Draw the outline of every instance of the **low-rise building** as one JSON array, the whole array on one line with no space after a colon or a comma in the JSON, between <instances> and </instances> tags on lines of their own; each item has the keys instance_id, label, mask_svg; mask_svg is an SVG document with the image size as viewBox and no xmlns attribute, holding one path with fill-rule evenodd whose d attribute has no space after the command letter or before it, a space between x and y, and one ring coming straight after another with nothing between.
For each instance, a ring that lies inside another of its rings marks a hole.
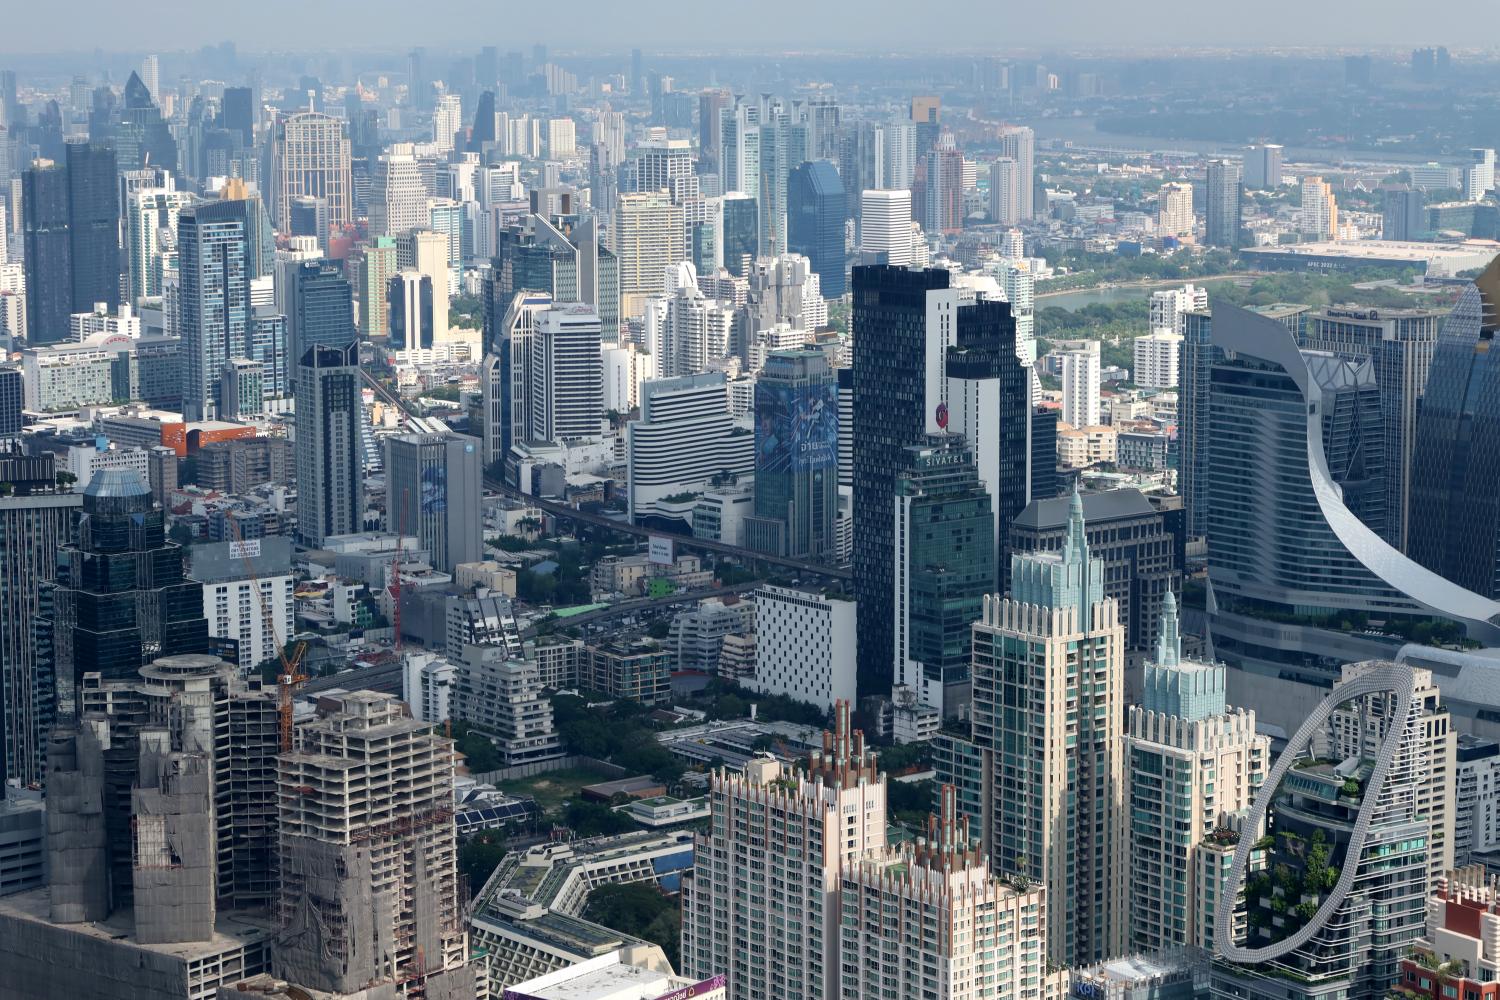
<instances>
[{"instance_id":1,"label":"low-rise building","mask_svg":"<svg viewBox=\"0 0 1500 1000\"><path fill-rule=\"evenodd\" d=\"M1117 456L1117 431L1113 427L1101 425L1076 427L1059 421L1056 435L1058 464L1064 467L1078 469L1104 463L1115 463Z\"/></svg>"},{"instance_id":2,"label":"low-rise building","mask_svg":"<svg viewBox=\"0 0 1500 1000\"><path fill-rule=\"evenodd\" d=\"M674 975L669 964L649 949L622 949L513 985L506 985L505 996L525 997L531 1000L680 1000L685 997L695 1000L726 1000L728 994L724 975L716 975L704 980Z\"/></svg>"},{"instance_id":3,"label":"low-rise building","mask_svg":"<svg viewBox=\"0 0 1500 1000\"><path fill-rule=\"evenodd\" d=\"M609 641L602 644L589 646L587 650L587 669L582 680L586 686L613 697L633 699L647 705L668 704L671 699L671 678L675 657L671 651L650 640L638 639L633 641Z\"/></svg>"},{"instance_id":4,"label":"low-rise building","mask_svg":"<svg viewBox=\"0 0 1500 1000\"><path fill-rule=\"evenodd\" d=\"M452 700L453 716L489 738L499 751L503 767L555 759L563 756L561 741L554 728L551 702L543 696L539 670L533 661L509 656L506 650L500 646L468 644L464 649L458 665Z\"/></svg>"},{"instance_id":5,"label":"low-rise building","mask_svg":"<svg viewBox=\"0 0 1500 1000\"><path fill-rule=\"evenodd\" d=\"M1424 936L1416 942L1412 955L1401 960L1399 986L1407 996L1429 997L1433 1000L1496 1000L1500 995L1500 915L1500 887L1480 869L1473 867L1452 871L1439 880L1427 900L1427 922Z\"/></svg>"}]
</instances>

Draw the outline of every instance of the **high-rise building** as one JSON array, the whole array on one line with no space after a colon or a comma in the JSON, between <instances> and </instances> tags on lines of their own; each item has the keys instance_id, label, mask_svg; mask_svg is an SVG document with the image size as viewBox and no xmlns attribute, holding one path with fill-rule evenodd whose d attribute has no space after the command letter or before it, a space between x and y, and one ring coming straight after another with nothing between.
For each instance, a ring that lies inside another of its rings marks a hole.
<instances>
[{"instance_id":1,"label":"high-rise building","mask_svg":"<svg viewBox=\"0 0 1500 1000\"><path fill-rule=\"evenodd\" d=\"M1062 398L1061 421L1075 428L1092 427L1100 424L1100 382L1101 378L1099 345L1096 341L1090 343L1088 348L1068 351L1063 354L1062 377Z\"/></svg>"},{"instance_id":2,"label":"high-rise building","mask_svg":"<svg viewBox=\"0 0 1500 1000\"><path fill-rule=\"evenodd\" d=\"M1256 144L1246 148L1243 159L1243 181L1250 190L1273 190L1282 184L1282 163L1284 150L1282 146L1273 144Z\"/></svg>"},{"instance_id":3,"label":"high-rise building","mask_svg":"<svg viewBox=\"0 0 1500 1000\"><path fill-rule=\"evenodd\" d=\"M755 437L756 445L754 515L746 524L749 547L802 559L832 561L835 544L834 529L837 513L837 472L838 418L835 377L824 352L814 350L791 350L771 352L755 383Z\"/></svg>"},{"instance_id":4,"label":"high-rise building","mask_svg":"<svg viewBox=\"0 0 1500 1000\"><path fill-rule=\"evenodd\" d=\"M350 142L342 120L321 113L303 112L276 119L272 142L273 179L270 189L273 195L272 208L276 228L284 233L290 231L290 215L293 198L303 195L326 199L330 224L340 229L353 223L354 205Z\"/></svg>"},{"instance_id":5,"label":"high-rise building","mask_svg":"<svg viewBox=\"0 0 1500 1000\"><path fill-rule=\"evenodd\" d=\"M365 338L389 334L388 315L386 305L386 292L389 281L397 274L397 257L395 241L388 237L377 237L364 248L359 265L359 330Z\"/></svg>"},{"instance_id":6,"label":"high-rise building","mask_svg":"<svg viewBox=\"0 0 1500 1000\"><path fill-rule=\"evenodd\" d=\"M1209 624L1215 651L1230 664L1230 693L1235 702L1256 704L1269 723L1293 729L1301 715L1285 696L1303 686L1327 687L1333 664L1355 657L1393 656L1405 633L1493 640L1500 604L1405 557L1385 540L1385 440L1378 388L1370 361L1299 349L1292 333L1272 318L1220 305L1212 316L1212 343L1226 358L1213 366L1207 431L1206 494L1211 602ZM1439 504L1423 504L1425 455L1419 422L1419 442L1413 480L1411 548L1415 553L1429 518L1453 524ZM1478 518L1468 518L1464 531L1484 533ZM1443 347L1441 338L1432 368L1435 379ZM1478 291L1468 301L1477 319ZM1377 620L1382 628L1368 631L1362 623Z\"/></svg>"},{"instance_id":7,"label":"high-rise building","mask_svg":"<svg viewBox=\"0 0 1500 1000\"><path fill-rule=\"evenodd\" d=\"M940 815L930 818L926 837L856 858L842 876L841 963L841 996L847 1000L893 993L899 997L930 997L944 1000L1015 999L1042 994L1047 974L1045 889L1040 885L996 878L977 842L971 839L968 818L959 816L954 788L944 786Z\"/></svg>"},{"instance_id":8,"label":"high-rise building","mask_svg":"<svg viewBox=\"0 0 1500 1000\"><path fill-rule=\"evenodd\" d=\"M468 644L464 648L457 670L452 694L453 718L467 724L488 738L499 752L502 766L508 767L556 759L565 755L554 727L552 704L544 692L540 667L534 659L511 657L502 646Z\"/></svg>"},{"instance_id":9,"label":"high-rise building","mask_svg":"<svg viewBox=\"0 0 1500 1000\"><path fill-rule=\"evenodd\" d=\"M168 121L164 117L154 94L137 74L132 73L124 88L123 100L114 113L112 143L120 170L129 171L154 168L176 173L179 167L177 144Z\"/></svg>"},{"instance_id":10,"label":"high-rise building","mask_svg":"<svg viewBox=\"0 0 1500 1000\"><path fill-rule=\"evenodd\" d=\"M1159 330L1137 338L1133 343L1133 379L1140 387L1163 389L1176 387L1180 379L1180 367L1183 339L1182 335L1174 331Z\"/></svg>"},{"instance_id":11,"label":"high-rise building","mask_svg":"<svg viewBox=\"0 0 1500 1000\"><path fill-rule=\"evenodd\" d=\"M1185 553L1177 519L1170 512L1159 510L1137 489L1116 489L1082 495L1086 539L1091 555L1105 566L1104 594L1118 603L1120 620L1125 624L1127 650L1146 654L1156 649L1160 640L1160 626L1168 599L1181 587ZM1070 523L1071 501L1052 492L1028 505L1011 525L1010 552L1060 552L1066 542Z\"/></svg>"},{"instance_id":12,"label":"high-rise building","mask_svg":"<svg viewBox=\"0 0 1500 1000\"><path fill-rule=\"evenodd\" d=\"M607 340L618 335L620 318L620 264L614 253L599 245L597 230L593 222L580 224L566 235L542 215L532 214L520 225L504 229L497 234L495 252L485 278L486 343L492 347L497 342L496 328L520 291L550 294L559 303L579 302L594 306L600 318L601 330Z\"/></svg>"},{"instance_id":13,"label":"high-rise building","mask_svg":"<svg viewBox=\"0 0 1500 1000\"><path fill-rule=\"evenodd\" d=\"M919 163L916 176L912 185L912 205L914 219L922 224L924 232L954 234L962 229L965 215L964 208L963 156L961 151L953 147L951 137L944 135L943 143L928 152Z\"/></svg>"},{"instance_id":14,"label":"high-rise building","mask_svg":"<svg viewBox=\"0 0 1500 1000\"><path fill-rule=\"evenodd\" d=\"M284 305L288 323L288 351L295 364L313 346L329 346L340 348L356 340L357 335L354 323L353 290L340 265L332 260L293 261L289 265L290 272L285 282Z\"/></svg>"},{"instance_id":15,"label":"high-rise building","mask_svg":"<svg viewBox=\"0 0 1500 1000\"><path fill-rule=\"evenodd\" d=\"M405 269L389 278L385 296L387 307L388 351L408 356L416 356L413 352L431 351L434 342L433 285L430 277L412 269Z\"/></svg>"},{"instance_id":16,"label":"high-rise building","mask_svg":"<svg viewBox=\"0 0 1500 1000\"><path fill-rule=\"evenodd\" d=\"M473 438L452 433L395 435L386 439L387 530L398 535L417 537L421 548L429 553L433 566L450 574L458 564L480 561L483 551L481 496L483 492L479 442Z\"/></svg>"},{"instance_id":17,"label":"high-rise building","mask_svg":"<svg viewBox=\"0 0 1500 1000\"><path fill-rule=\"evenodd\" d=\"M1034 168L1035 132L1028 126L1007 126L1001 129L999 136L1000 156L1014 161L1016 203L1019 213L1018 221L1028 220L1046 211L1046 204L1038 205L1035 200L1035 175Z\"/></svg>"},{"instance_id":18,"label":"high-rise building","mask_svg":"<svg viewBox=\"0 0 1500 1000\"><path fill-rule=\"evenodd\" d=\"M722 223L722 233L721 246L724 265L733 276L742 277L747 275L751 264L760 256L758 200L753 195L736 191L729 191L723 196L721 205Z\"/></svg>"},{"instance_id":19,"label":"high-rise building","mask_svg":"<svg viewBox=\"0 0 1500 1000\"><path fill-rule=\"evenodd\" d=\"M1254 711L1227 708L1224 665L1182 659L1175 600L1168 591L1155 656L1146 662L1142 703L1129 709L1127 744L1130 815L1130 946L1152 953L1187 946L1208 951L1212 950L1214 908L1223 887L1218 864L1201 864L1199 855L1221 857L1219 848L1239 835L1232 824L1250 807L1269 767L1269 738L1256 732ZM1202 850L1211 837L1216 843Z\"/></svg>"},{"instance_id":20,"label":"high-rise building","mask_svg":"<svg viewBox=\"0 0 1500 1000\"><path fill-rule=\"evenodd\" d=\"M985 599L982 618L973 625L972 731L991 784L985 838L995 870L1039 880L1048 898L1046 941L1050 963L1087 965L1124 952L1128 929L1128 826L1122 734L1125 630L1116 601L1104 595L1104 565L1088 551L1081 498L1073 494L1068 534L1061 552L1011 556L1011 597ZM1067 738L1036 740L1038 733L1054 732L1067 720Z\"/></svg>"},{"instance_id":21,"label":"high-rise building","mask_svg":"<svg viewBox=\"0 0 1500 1000\"><path fill-rule=\"evenodd\" d=\"M126 206L125 250L128 279L126 301L137 307L142 298L160 296L162 292L162 276L175 252L178 216L182 209L194 203L192 193L162 188L150 188L132 193Z\"/></svg>"},{"instance_id":22,"label":"high-rise building","mask_svg":"<svg viewBox=\"0 0 1500 1000\"><path fill-rule=\"evenodd\" d=\"M53 456L27 457L12 453L0 455L0 469L15 490L0 500L0 602L4 602L0 620L0 776L28 785L41 781L46 762L46 740L56 705L55 657L46 630L33 628L34 621L50 619L51 584L57 572L57 555L71 538L71 525L82 496L56 488Z\"/></svg>"},{"instance_id":23,"label":"high-rise building","mask_svg":"<svg viewBox=\"0 0 1500 1000\"><path fill-rule=\"evenodd\" d=\"M532 416L531 397L533 348L538 317L553 306L551 297L545 293L517 292L495 326L495 336L484 362L482 377L482 396L485 416L484 425L485 445L484 465L507 461L512 446L532 440L531 424Z\"/></svg>"},{"instance_id":24,"label":"high-rise building","mask_svg":"<svg viewBox=\"0 0 1500 1000\"><path fill-rule=\"evenodd\" d=\"M647 300L645 311L645 347L655 359L655 373L661 377L689 375L707 370L714 362L730 355L736 311L731 303L706 296L699 288L696 271L690 263L683 262L675 268L672 279L674 286L668 295Z\"/></svg>"},{"instance_id":25,"label":"high-rise building","mask_svg":"<svg viewBox=\"0 0 1500 1000\"><path fill-rule=\"evenodd\" d=\"M841 955L841 877L859 857L886 848L886 777L876 771L875 756L865 747L862 734L850 729L848 704L837 705L835 731L825 734L823 750L814 752L806 769L787 768L772 757L759 757L749 762L742 774L716 770L710 780L711 825L697 847L692 874L683 880L682 969L688 976L702 979L718 973L727 977L734 1000L763 996L800 1000L821 1000L844 995Z\"/></svg>"},{"instance_id":26,"label":"high-rise building","mask_svg":"<svg viewBox=\"0 0 1500 1000\"><path fill-rule=\"evenodd\" d=\"M444 93L437 98L432 118L433 140L439 153L451 152L455 146L455 137L462 128L462 107L459 95L451 93Z\"/></svg>"},{"instance_id":27,"label":"high-rise building","mask_svg":"<svg viewBox=\"0 0 1500 1000\"><path fill-rule=\"evenodd\" d=\"M906 266L911 262L912 229L911 224L911 192L906 190L873 189L864 191L861 196L860 229L860 249L870 263Z\"/></svg>"},{"instance_id":28,"label":"high-rise building","mask_svg":"<svg viewBox=\"0 0 1500 1000\"><path fill-rule=\"evenodd\" d=\"M620 296L660 295L665 288L665 273L670 266L688 259L683 207L672 204L670 197L661 191L621 194L613 228L613 252L618 261Z\"/></svg>"},{"instance_id":29,"label":"high-rise building","mask_svg":"<svg viewBox=\"0 0 1500 1000\"><path fill-rule=\"evenodd\" d=\"M1301 181L1301 207L1299 215L1299 231L1315 240L1337 240L1339 231L1337 204L1331 185L1320 176L1304 176Z\"/></svg>"},{"instance_id":30,"label":"high-rise building","mask_svg":"<svg viewBox=\"0 0 1500 1000\"><path fill-rule=\"evenodd\" d=\"M894 589L894 684L917 697L917 702L952 718L967 715L969 702L972 628L995 581L995 523L988 486L980 480L973 453L960 437L944 433L907 447L894 498L895 544L892 552Z\"/></svg>"},{"instance_id":31,"label":"high-rise building","mask_svg":"<svg viewBox=\"0 0 1500 1000\"><path fill-rule=\"evenodd\" d=\"M1479 201L1495 187L1495 150L1491 148L1475 148L1470 150L1470 161L1464 168L1462 180L1462 189L1465 200L1472 201Z\"/></svg>"},{"instance_id":32,"label":"high-rise building","mask_svg":"<svg viewBox=\"0 0 1500 1000\"><path fill-rule=\"evenodd\" d=\"M69 193L66 167L53 162L38 160L22 174L21 202L24 236L26 330L30 344L49 344L69 340L70 317L73 312L71 244L69 226Z\"/></svg>"},{"instance_id":33,"label":"high-rise building","mask_svg":"<svg viewBox=\"0 0 1500 1000\"><path fill-rule=\"evenodd\" d=\"M85 673L97 672L104 680L127 680L135 677L142 666L161 656L201 652L207 645L207 622L203 613L201 586L185 579L180 547L166 538L165 511L156 507L148 485L138 473L117 468L97 471L85 489L75 542L62 548L58 560L58 584L53 594L53 625L58 706L67 713L83 710L76 696Z\"/></svg>"},{"instance_id":34,"label":"high-rise building","mask_svg":"<svg viewBox=\"0 0 1500 1000\"><path fill-rule=\"evenodd\" d=\"M832 163L822 160L805 162L793 168L787 183L787 247L790 252L807 256L819 278L823 296L827 298L841 298L846 290L845 230L849 211L844 187Z\"/></svg>"},{"instance_id":35,"label":"high-rise building","mask_svg":"<svg viewBox=\"0 0 1500 1000\"><path fill-rule=\"evenodd\" d=\"M426 229L429 223L427 204L430 193L411 143L395 143L387 153L381 154L372 169L369 203L369 229L373 236L401 236L415 229Z\"/></svg>"},{"instance_id":36,"label":"high-rise building","mask_svg":"<svg viewBox=\"0 0 1500 1000\"><path fill-rule=\"evenodd\" d=\"M627 423L626 441L628 458L630 515L636 523L663 514L661 507L669 498L705 490L717 476L739 477L753 474L755 466L755 437L739 426L728 410L726 381L723 371L645 381L640 388L640 418Z\"/></svg>"},{"instance_id":37,"label":"high-rise building","mask_svg":"<svg viewBox=\"0 0 1500 1000\"><path fill-rule=\"evenodd\" d=\"M991 222L1006 225L1016 225L1026 220L1020 215L1020 173L1016 159L1002 156L991 162L989 174L989 217Z\"/></svg>"},{"instance_id":38,"label":"high-rise building","mask_svg":"<svg viewBox=\"0 0 1500 1000\"><path fill-rule=\"evenodd\" d=\"M432 725L409 718L405 704L392 695L363 691L321 698L318 717L297 727L297 747L277 760L280 890L275 904L279 927L308 927L308 932L288 937L273 953L274 975L323 991L352 993L376 984L421 984L426 995L462 996L475 990L461 911L452 805L454 755L451 741L434 733ZM350 930L359 926L385 945L378 950ZM358 783L345 780L354 771L362 776Z\"/></svg>"},{"instance_id":39,"label":"high-rise building","mask_svg":"<svg viewBox=\"0 0 1500 1000\"><path fill-rule=\"evenodd\" d=\"M1424 191L1407 184L1388 184L1381 187L1383 202L1381 240L1406 241L1419 240L1427 235L1428 228L1426 216Z\"/></svg>"},{"instance_id":40,"label":"high-rise building","mask_svg":"<svg viewBox=\"0 0 1500 1000\"><path fill-rule=\"evenodd\" d=\"M365 432L358 344L351 342L343 346L313 346L302 356L294 377L297 482L298 486L297 531L304 545L317 546L328 536L355 533L364 528L363 439Z\"/></svg>"},{"instance_id":41,"label":"high-rise building","mask_svg":"<svg viewBox=\"0 0 1500 1000\"><path fill-rule=\"evenodd\" d=\"M1420 406L1411 461L1408 551L1414 560L1467 589L1489 597L1500 596L1500 500L1484 470L1500 466L1500 360L1487 351L1491 330L1500 320L1500 264L1493 263L1465 292L1441 326Z\"/></svg>"},{"instance_id":42,"label":"high-rise building","mask_svg":"<svg viewBox=\"0 0 1500 1000\"><path fill-rule=\"evenodd\" d=\"M1191 184L1170 182L1161 186L1158 196L1157 229L1163 236L1192 236L1195 221L1192 202L1193 197Z\"/></svg>"},{"instance_id":43,"label":"high-rise building","mask_svg":"<svg viewBox=\"0 0 1500 1000\"><path fill-rule=\"evenodd\" d=\"M221 201L191 206L181 210L178 221L180 332L185 357L182 412L188 420L203 420L217 414L224 366L228 361L248 356L250 311L245 202Z\"/></svg>"},{"instance_id":44,"label":"high-rise building","mask_svg":"<svg viewBox=\"0 0 1500 1000\"><path fill-rule=\"evenodd\" d=\"M533 440L560 443L600 436L604 417L602 361L599 317L589 305L574 304L555 306L538 315L530 353L530 435Z\"/></svg>"},{"instance_id":45,"label":"high-rise building","mask_svg":"<svg viewBox=\"0 0 1500 1000\"><path fill-rule=\"evenodd\" d=\"M1412 309L1361 310L1328 308L1305 315L1301 345L1306 350L1331 352L1347 358L1369 358L1379 392L1385 441L1384 458L1386 481L1387 538L1396 548L1406 552L1413 514L1412 493L1419 410L1444 314L1430 310Z\"/></svg>"},{"instance_id":46,"label":"high-rise building","mask_svg":"<svg viewBox=\"0 0 1500 1000\"><path fill-rule=\"evenodd\" d=\"M256 113L254 105L254 91L248 87L226 87L222 98L220 119L223 127L238 133L242 143L246 148L254 144L254 131L256 123Z\"/></svg>"},{"instance_id":47,"label":"high-rise building","mask_svg":"<svg viewBox=\"0 0 1500 1000\"><path fill-rule=\"evenodd\" d=\"M1266 996L1300 1000L1338 995L1368 1000L1384 997L1400 979L1401 962L1422 934L1431 849L1430 800L1424 794L1434 777L1430 717L1437 703L1429 672L1385 661L1354 664L1295 731L1264 782L1245 821L1216 911L1212 995L1216 998ZM1275 837L1253 841L1251 833L1275 830Z\"/></svg>"},{"instance_id":48,"label":"high-rise building","mask_svg":"<svg viewBox=\"0 0 1500 1000\"><path fill-rule=\"evenodd\" d=\"M1205 195L1205 244L1212 247L1236 248L1241 244L1242 212L1242 182L1240 165L1231 160L1213 160L1208 163L1206 170Z\"/></svg>"},{"instance_id":49,"label":"high-rise building","mask_svg":"<svg viewBox=\"0 0 1500 1000\"><path fill-rule=\"evenodd\" d=\"M231 641L235 652L234 661L241 676L251 679L265 662L277 660L294 633L294 605L290 539L270 536L253 540L253 546L242 542L201 543L192 547L190 578L202 586L202 608L210 638Z\"/></svg>"}]
</instances>

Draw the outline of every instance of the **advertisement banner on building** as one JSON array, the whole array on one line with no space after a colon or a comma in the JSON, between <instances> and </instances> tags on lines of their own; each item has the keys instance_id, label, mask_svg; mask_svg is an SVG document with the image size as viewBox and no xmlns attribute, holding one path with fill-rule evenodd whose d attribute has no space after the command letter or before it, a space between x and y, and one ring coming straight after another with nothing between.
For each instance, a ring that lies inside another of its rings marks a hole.
<instances>
[{"instance_id":1,"label":"advertisement banner on building","mask_svg":"<svg viewBox=\"0 0 1500 1000\"><path fill-rule=\"evenodd\" d=\"M648 542L648 560L651 564L660 565L671 565L674 560L674 550L673 541L670 537L651 535Z\"/></svg>"}]
</instances>

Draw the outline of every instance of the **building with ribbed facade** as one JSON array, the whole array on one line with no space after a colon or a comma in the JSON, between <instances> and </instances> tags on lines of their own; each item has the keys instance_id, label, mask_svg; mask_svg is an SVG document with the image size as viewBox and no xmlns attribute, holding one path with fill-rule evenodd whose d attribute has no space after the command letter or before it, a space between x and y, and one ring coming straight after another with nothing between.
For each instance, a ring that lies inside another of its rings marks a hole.
<instances>
[{"instance_id":1,"label":"building with ribbed facade","mask_svg":"<svg viewBox=\"0 0 1500 1000\"><path fill-rule=\"evenodd\" d=\"M357 344L351 343L340 348L316 346L303 355L295 376L294 391L296 402L296 464L299 499L297 507L297 531L304 545L320 545L327 536L356 533L364 528L363 443L365 425Z\"/></svg>"},{"instance_id":2,"label":"building with ribbed facade","mask_svg":"<svg viewBox=\"0 0 1500 1000\"><path fill-rule=\"evenodd\" d=\"M327 199L329 225L336 227L348 226L353 220L354 206L350 143L344 122L331 116L314 112L304 112L280 118L275 122L272 143L273 180L271 185L273 217L278 231L291 232L291 211L294 198L304 196Z\"/></svg>"},{"instance_id":3,"label":"building with ribbed facade","mask_svg":"<svg viewBox=\"0 0 1500 1000\"><path fill-rule=\"evenodd\" d=\"M452 432L396 434L386 439L387 529L396 534L417 537L423 550L427 551L434 567L451 574L457 565L479 561L483 554L481 495L483 490L479 440Z\"/></svg>"},{"instance_id":4,"label":"building with ribbed facade","mask_svg":"<svg viewBox=\"0 0 1500 1000\"><path fill-rule=\"evenodd\" d=\"M939 814L930 818L926 838L870 852L854 860L841 878L840 997L849 1000L888 995L958 1000L1039 998L1047 995L1046 911L1045 890L1037 883L996 878L971 831L968 818L959 815L953 788L943 788Z\"/></svg>"},{"instance_id":5,"label":"building with ribbed facade","mask_svg":"<svg viewBox=\"0 0 1500 1000\"><path fill-rule=\"evenodd\" d=\"M604 417L602 360L599 317L591 306L574 304L550 308L538 316L531 352L529 401L531 405L530 436L533 440L558 443L600 436Z\"/></svg>"},{"instance_id":6,"label":"building with ribbed facade","mask_svg":"<svg viewBox=\"0 0 1500 1000\"><path fill-rule=\"evenodd\" d=\"M1269 767L1269 738L1256 733L1254 711L1226 707L1223 664L1183 660L1175 603L1169 594L1155 657L1146 663L1141 705L1130 707L1127 736L1131 874L1130 897L1130 944L1136 949L1153 952L1188 946L1207 951L1212 949L1214 905L1223 888L1218 867L1198 856L1219 857L1221 845L1238 840L1237 817L1249 808Z\"/></svg>"},{"instance_id":7,"label":"building with ribbed facade","mask_svg":"<svg viewBox=\"0 0 1500 1000\"><path fill-rule=\"evenodd\" d=\"M711 827L697 839L693 872L683 883L682 972L699 979L722 973L728 980L731 1000L772 997L788 1000L825 1000L843 995L845 972L841 946L841 877L860 857L886 848L886 781L859 732L850 729L848 704L838 705L834 732L825 734L822 750L814 751L806 768L788 767L766 754L752 759L741 774L717 770L710 779Z\"/></svg>"},{"instance_id":8,"label":"building with ribbed facade","mask_svg":"<svg viewBox=\"0 0 1500 1000\"><path fill-rule=\"evenodd\" d=\"M912 227L911 194L909 190L870 189L861 193L860 222L860 249L870 263L906 266L911 262Z\"/></svg>"},{"instance_id":9,"label":"building with ribbed facade","mask_svg":"<svg viewBox=\"0 0 1500 1000\"><path fill-rule=\"evenodd\" d=\"M626 443L629 467L630 514L636 522L659 514L663 500L706 490L714 478L723 474L748 479L755 472L754 433L729 415L725 375L721 372L706 373L649 381L641 385L641 416L627 424Z\"/></svg>"},{"instance_id":10,"label":"building with ribbed facade","mask_svg":"<svg viewBox=\"0 0 1500 1000\"><path fill-rule=\"evenodd\" d=\"M981 619L973 625L972 734L984 757L984 773L990 783L984 827L985 847L997 872L1039 880L1046 888L1048 961L1054 965L1092 964L1124 953L1128 936L1128 823L1124 742L1122 738L1125 630L1116 601L1104 595L1104 565L1088 551L1081 498L1073 496L1068 535L1061 552L1012 556L1010 597L985 598Z\"/></svg>"},{"instance_id":11,"label":"building with ribbed facade","mask_svg":"<svg viewBox=\"0 0 1500 1000\"><path fill-rule=\"evenodd\" d=\"M660 295L666 288L666 271L672 265L688 259L685 222L682 206L674 205L666 192L637 192L621 194L613 228L613 252L619 263L619 289L622 300L630 296Z\"/></svg>"}]
</instances>

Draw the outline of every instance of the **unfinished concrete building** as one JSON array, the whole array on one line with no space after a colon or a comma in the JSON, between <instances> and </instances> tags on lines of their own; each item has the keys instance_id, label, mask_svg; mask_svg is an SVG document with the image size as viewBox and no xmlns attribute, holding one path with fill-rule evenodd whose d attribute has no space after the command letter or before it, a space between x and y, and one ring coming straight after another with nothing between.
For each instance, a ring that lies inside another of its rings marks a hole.
<instances>
[{"instance_id":1,"label":"unfinished concrete building","mask_svg":"<svg viewBox=\"0 0 1500 1000\"><path fill-rule=\"evenodd\" d=\"M451 741L434 734L431 724L411 720L402 701L390 695L364 691L326 696L319 701L317 718L298 727L296 750L279 758L278 792L281 877L273 974L306 988L349 994L381 984L395 984L402 993L435 999L475 995L459 907L455 835L452 814L453 751Z\"/></svg>"},{"instance_id":2,"label":"unfinished concrete building","mask_svg":"<svg viewBox=\"0 0 1500 1000\"><path fill-rule=\"evenodd\" d=\"M267 909L273 901L276 883L276 756L280 749L277 691L241 679L236 666L204 653L163 657L141 668L136 679L108 681L93 673L85 674L79 695L85 718L106 724L108 733L104 762L105 824L112 849L110 886L114 907L130 902L134 886L133 861L125 847L132 843L133 792L141 777L141 734L152 729L167 729L170 749L205 756L212 786L216 893L216 906L225 909Z\"/></svg>"},{"instance_id":3,"label":"unfinished concrete building","mask_svg":"<svg viewBox=\"0 0 1500 1000\"><path fill-rule=\"evenodd\" d=\"M139 944L166 944L199 941L205 928L213 926L216 915L215 840L212 759L200 752L185 753L172 750L171 732L154 728L141 733L138 786L132 792L133 861L132 874L135 939Z\"/></svg>"}]
</instances>

